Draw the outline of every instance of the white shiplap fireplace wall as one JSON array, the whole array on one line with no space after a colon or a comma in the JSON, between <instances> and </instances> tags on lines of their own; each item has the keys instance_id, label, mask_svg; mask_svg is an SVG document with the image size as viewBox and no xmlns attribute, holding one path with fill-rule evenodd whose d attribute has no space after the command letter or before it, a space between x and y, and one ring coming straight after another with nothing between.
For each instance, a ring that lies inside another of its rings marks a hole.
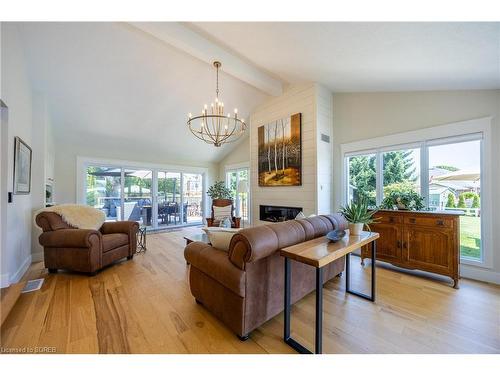
<instances>
[{"instance_id":1,"label":"white shiplap fireplace wall","mask_svg":"<svg viewBox=\"0 0 500 375\"><path fill-rule=\"evenodd\" d=\"M299 85L294 85L285 90L284 94L278 97L271 98L257 108L251 116L250 121L252 212L253 221L255 225L264 223L259 221L259 205L268 205L302 207L305 215L330 213L332 205L332 161L333 150L332 146L333 108L332 93L324 87L314 83ZM259 187L258 182L258 127L268 123L296 113L302 113L302 186L276 187ZM331 138L329 144L321 139L321 133Z\"/></svg>"}]
</instances>

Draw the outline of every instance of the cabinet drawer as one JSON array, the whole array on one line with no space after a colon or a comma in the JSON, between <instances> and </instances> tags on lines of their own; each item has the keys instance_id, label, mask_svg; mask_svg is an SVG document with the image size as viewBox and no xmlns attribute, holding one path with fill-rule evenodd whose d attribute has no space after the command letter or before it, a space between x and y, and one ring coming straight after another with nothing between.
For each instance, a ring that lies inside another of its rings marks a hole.
<instances>
[{"instance_id":1,"label":"cabinet drawer","mask_svg":"<svg viewBox=\"0 0 500 375\"><path fill-rule=\"evenodd\" d=\"M449 218L437 217L404 217L404 224L411 225L415 225L432 227L437 228L453 228L453 219Z\"/></svg>"},{"instance_id":2,"label":"cabinet drawer","mask_svg":"<svg viewBox=\"0 0 500 375\"><path fill-rule=\"evenodd\" d=\"M385 214L380 216L379 217L377 213L373 217L377 219L377 223L388 224L401 224L403 221L401 216L397 215L389 215Z\"/></svg>"}]
</instances>

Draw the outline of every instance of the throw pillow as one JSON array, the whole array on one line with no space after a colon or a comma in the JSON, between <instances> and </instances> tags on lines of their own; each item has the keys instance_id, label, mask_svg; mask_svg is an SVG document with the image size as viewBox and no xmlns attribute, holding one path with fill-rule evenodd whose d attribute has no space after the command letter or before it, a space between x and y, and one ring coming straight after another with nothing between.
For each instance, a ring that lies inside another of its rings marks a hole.
<instances>
[{"instance_id":1,"label":"throw pillow","mask_svg":"<svg viewBox=\"0 0 500 375\"><path fill-rule=\"evenodd\" d=\"M232 237L240 230L238 229L225 228L215 227L203 228L207 235L212 246L217 249L228 252L229 248Z\"/></svg>"},{"instance_id":2,"label":"throw pillow","mask_svg":"<svg viewBox=\"0 0 500 375\"><path fill-rule=\"evenodd\" d=\"M301 211L296 215L295 219L302 219L306 218L305 213L304 215L303 211Z\"/></svg>"},{"instance_id":3,"label":"throw pillow","mask_svg":"<svg viewBox=\"0 0 500 375\"><path fill-rule=\"evenodd\" d=\"M223 207L213 206L214 217L214 221L218 222L222 220L227 217L231 217L232 209L232 205L228 205Z\"/></svg>"}]
</instances>

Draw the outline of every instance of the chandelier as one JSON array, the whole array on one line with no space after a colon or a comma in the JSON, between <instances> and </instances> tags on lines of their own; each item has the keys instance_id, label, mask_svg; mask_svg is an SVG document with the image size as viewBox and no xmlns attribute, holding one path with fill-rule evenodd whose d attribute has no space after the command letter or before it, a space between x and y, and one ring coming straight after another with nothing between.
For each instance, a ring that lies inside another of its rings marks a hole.
<instances>
[{"instance_id":1,"label":"chandelier","mask_svg":"<svg viewBox=\"0 0 500 375\"><path fill-rule=\"evenodd\" d=\"M210 108L205 104L201 114L193 117L191 113L188 114L188 119L187 124L193 135L209 144L219 147L224 144L236 141L246 131L246 125L243 119L238 117L238 111L235 107L233 114L224 115L224 103L219 98L219 69L222 64L218 61L214 61L213 65L216 69L216 95L215 102L210 104Z\"/></svg>"}]
</instances>

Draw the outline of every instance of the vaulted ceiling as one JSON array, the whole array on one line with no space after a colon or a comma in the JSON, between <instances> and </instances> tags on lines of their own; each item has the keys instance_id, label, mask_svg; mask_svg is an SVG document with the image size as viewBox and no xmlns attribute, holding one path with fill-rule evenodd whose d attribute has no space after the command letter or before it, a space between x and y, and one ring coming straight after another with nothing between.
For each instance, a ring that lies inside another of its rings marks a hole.
<instances>
[{"instance_id":1,"label":"vaulted ceiling","mask_svg":"<svg viewBox=\"0 0 500 375\"><path fill-rule=\"evenodd\" d=\"M445 23L392 23L386 22L374 23L338 22L294 23L288 22L245 23L239 22L229 23L210 22L193 24L196 28L266 70L291 83L306 81L321 82L334 92L442 90L481 89L500 88L500 23L449 22Z\"/></svg>"},{"instance_id":2,"label":"vaulted ceiling","mask_svg":"<svg viewBox=\"0 0 500 375\"><path fill-rule=\"evenodd\" d=\"M88 139L106 137L116 140L115 144L119 145L121 140L133 141L141 146L145 153L154 152L162 156L167 164L170 160L192 162L217 162L229 152L232 145L217 148L195 138L186 127L187 113L201 111L204 104L214 100L215 94L215 71L213 67L127 24L117 23L21 23L19 28L25 48L29 73L35 89L46 94L49 108L56 133L63 139L67 133L69 139ZM237 107L242 118L248 118L251 110L268 96L252 86L222 72L220 78L221 94L227 109Z\"/></svg>"},{"instance_id":3,"label":"vaulted ceiling","mask_svg":"<svg viewBox=\"0 0 500 375\"><path fill-rule=\"evenodd\" d=\"M221 23L177 24L197 34L174 35L172 24L155 24L153 30L145 25L118 23L18 23L34 88L46 94L55 129L58 133L133 140L151 152L157 152L174 160L219 162L231 149L231 144L220 148L205 144L192 136L186 126L186 113L198 111L214 97L214 70L207 62L223 54L230 62L221 75L222 97L228 109L237 106L242 116L248 118L252 110L267 97L281 91L281 85L310 81L320 82L333 91L396 91L500 88L500 23ZM197 54L196 46L204 50Z\"/></svg>"}]
</instances>

